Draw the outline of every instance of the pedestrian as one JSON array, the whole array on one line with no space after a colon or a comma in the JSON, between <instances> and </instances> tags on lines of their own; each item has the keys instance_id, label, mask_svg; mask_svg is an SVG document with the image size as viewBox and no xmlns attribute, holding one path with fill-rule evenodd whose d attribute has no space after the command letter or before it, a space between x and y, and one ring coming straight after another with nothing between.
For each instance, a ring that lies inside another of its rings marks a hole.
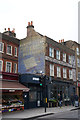
<instances>
[{"instance_id":1,"label":"pedestrian","mask_svg":"<svg viewBox=\"0 0 80 120\"><path fill-rule=\"evenodd\" d=\"M74 103L75 99L73 94L71 94L71 105L74 106Z\"/></svg>"},{"instance_id":2,"label":"pedestrian","mask_svg":"<svg viewBox=\"0 0 80 120\"><path fill-rule=\"evenodd\" d=\"M78 102L79 98L78 95L75 95L75 107L78 107L79 105L79 100Z\"/></svg>"},{"instance_id":3,"label":"pedestrian","mask_svg":"<svg viewBox=\"0 0 80 120\"><path fill-rule=\"evenodd\" d=\"M58 96L58 102L60 109L62 105L62 97L59 93Z\"/></svg>"}]
</instances>

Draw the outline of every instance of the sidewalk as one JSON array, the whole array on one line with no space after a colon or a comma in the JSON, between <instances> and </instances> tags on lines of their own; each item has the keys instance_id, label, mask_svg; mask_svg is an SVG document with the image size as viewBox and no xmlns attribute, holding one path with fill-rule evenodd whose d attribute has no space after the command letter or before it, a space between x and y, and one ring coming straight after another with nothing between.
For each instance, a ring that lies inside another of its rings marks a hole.
<instances>
[{"instance_id":1,"label":"sidewalk","mask_svg":"<svg viewBox=\"0 0 80 120\"><path fill-rule=\"evenodd\" d=\"M63 112L68 111L69 111L73 109L75 109L75 107L71 106L67 106L60 108L61 107L57 107L47 108L47 110L45 114L45 109L43 108L37 108L29 109L22 111L17 111L9 113L4 113L2 116L2 118L18 118L16 119L18 120L19 117L19 120L23 118L32 118L38 116L42 116L56 113L62 112L65 111ZM10 120L11 119L9 119L9 120Z\"/></svg>"}]
</instances>

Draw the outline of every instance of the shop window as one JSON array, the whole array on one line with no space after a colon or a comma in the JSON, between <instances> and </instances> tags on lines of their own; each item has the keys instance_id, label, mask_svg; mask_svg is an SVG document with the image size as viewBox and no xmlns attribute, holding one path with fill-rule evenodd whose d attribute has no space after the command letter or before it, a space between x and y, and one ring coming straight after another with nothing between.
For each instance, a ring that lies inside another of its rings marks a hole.
<instances>
[{"instance_id":1,"label":"shop window","mask_svg":"<svg viewBox=\"0 0 80 120\"><path fill-rule=\"evenodd\" d=\"M14 73L17 73L17 65L18 64L14 63Z\"/></svg>"},{"instance_id":2,"label":"shop window","mask_svg":"<svg viewBox=\"0 0 80 120\"><path fill-rule=\"evenodd\" d=\"M49 55L50 57L54 57L54 49L50 47L49 50Z\"/></svg>"},{"instance_id":3,"label":"shop window","mask_svg":"<svg viewBox=\"0 0 80 120\"><path fill-rule=\"evenodd\" d=\"M15 47L14 55L17 57L17 47Z\"/></svg>"},{"instance_id":4,"label":"shop window","mask_svg":"<svg viewBox=\"0 0 80 120\"><path fill-rule=\"evenodd\" d=\"M12 46L11 45L7 45L7 54L12 55Z\"/></svg>"},{"instance_id":5,"label":"shop window","mask_svg":"<svg viewBox=\"0 0 80 120\"><path fill-rule=\"evenodd\" d=\"M63 68L63 78L67 78L67 72L66 68Z\"/></svg>"},{"instance_id":6,"label":"shop window","mask_svg":"<svg viewBox=\"0 0 80 120\"><path fill-rule=\"evenodd\" d=\"M3 52L4 47L4 43L0 42L0 52Z\"/></svg>"},{"instance_id":7,"label":"shop window","mask_svg":"<svg viewBox=\"0 0 80 120\"><path fill-rule=\"evenodd\" d=\"M6 62L6 72L11 72L11 68L12 64L11 62Z\"/></svg>"},{"instance_id":8,"label":"shop window","mask_svg":"<svg viewBox=\"0 0 80 120\"><path fill-rule=\"evenodd\" d=\"M69 70L69 79L72 79L72 70Z\"/></svg>"},{"instance_id":9,"label":"shop window","mask_svg":"<svg viewBox=\"0 0 80 120\"><path fill-rule=\"evenodd\" d=\"M58 50L56 50L56 59L60 60L60 51Z\"/></svg>"},{"instance_id":10,"label":"shop window","mask_svg":"<svg viewBox=\"0 0 80 120\"><path fill-rule=\"evenodd\" d=\"M54 65L52 64L50 64L50 76L54 76Z\"/></svg>"},{"instance_id":11,"label":"shop window","mask_svg":"<svg viewBox=\"0 0 80 120\"><path fill-rule=\"evenodd\" d=\"M61 69L58 65L57 70L57 77L61 77Z\"/></svg>"},{"instance_id":12,"label":"shop window","mask_svg":"<svg viewBox=\"0 0 80 120\"><path fill-rule=\"evenodd\" d=\"M32 102L37 100L37 92L35 91L30 91L29 94L29 101Z\"/></svg>"},{"instance_id":13,"label":"shop window","mask_svg":"<svg viewBox=\"0 0 80 120\"><path fill-rule=\"evenodd\" d=\"M2 71L3 63L2 59L1 61L0 59L0 71Z\"/></svg>"},{"instance_id":14,"label":"shop window","mask_svg":"<svg viewBox=\"0 0 80 120\"><path fill-rule=\"evenodd\" d=\"M76 52L78 56L79 54L79 48L76 48Z\"/></svg>"},{"instance_id":15,"label":"shop window","mask_svg":"<svg viewBox=\"0 0 80 120\"><path fill-rule=\"evenodd\" d=\"M63 61L66 62L66 53L63 53Z\"/></svg>"}]
</instances>

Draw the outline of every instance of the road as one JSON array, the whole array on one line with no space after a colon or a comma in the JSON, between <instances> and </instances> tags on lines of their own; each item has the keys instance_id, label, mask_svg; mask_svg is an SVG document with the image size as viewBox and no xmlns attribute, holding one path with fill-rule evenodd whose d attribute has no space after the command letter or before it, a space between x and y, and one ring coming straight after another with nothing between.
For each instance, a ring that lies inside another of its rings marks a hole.
<instances>
[{"instance_id":1,"label":"road","mask_svg":"<svg viewBox=\"0 0 80 120\"><path fill-rule=\"evenodd\" d=\"M55 114L42 117L41 117L34 119L31 120L80 120L80 109L78 110L70 111L58 113L55 113Z\"/></svg>"}]
</instances>

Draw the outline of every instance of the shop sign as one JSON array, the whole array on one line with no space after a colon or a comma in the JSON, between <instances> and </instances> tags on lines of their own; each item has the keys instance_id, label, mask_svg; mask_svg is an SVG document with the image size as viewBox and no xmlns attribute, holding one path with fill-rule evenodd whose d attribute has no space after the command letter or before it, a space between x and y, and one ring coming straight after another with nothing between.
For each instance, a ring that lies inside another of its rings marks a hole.
<instances>
[{"instance_id":1,"label":"shop sign","mask_svg":"<svg viewBox=\"0 0 80 120\"><path fill-rule=\"evenodd\" d=\"M33 80L39 81L39 78L35 78L34 76Z\"/></svg>"},{"instance_id":2,"label":"shop sign","mask_svg":"<svg viewBox=\"0 0 80 120\"><path fill-rule=\"evenodd\" d=\"M15 92L15 90L9 90L9 92Z\"/></svg>"}]
</instances>

